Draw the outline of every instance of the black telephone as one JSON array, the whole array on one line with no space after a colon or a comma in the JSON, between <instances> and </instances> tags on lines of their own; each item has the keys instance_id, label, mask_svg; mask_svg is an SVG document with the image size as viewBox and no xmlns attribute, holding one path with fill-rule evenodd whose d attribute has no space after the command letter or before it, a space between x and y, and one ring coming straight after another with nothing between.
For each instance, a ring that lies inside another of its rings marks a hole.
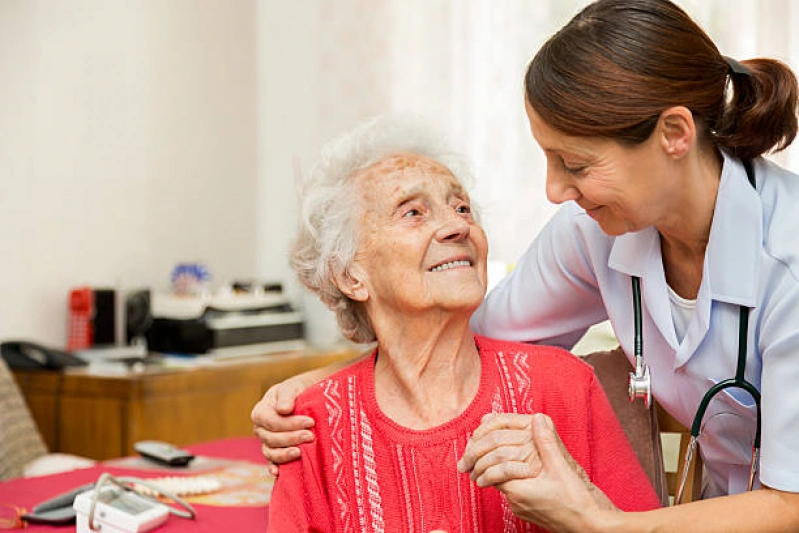
<instances>
[{"instance_id":1,"label":"black telephone","mask_svg":"<svg viewBox=\"0 0 799 533\"><path fill-rule=\"evenodd\" d=\"M0 343L0 354L10 369L37 370L41 369L58 370L71 366L83 366L89 364L75 355L61 350L45 347L38 344L26 341L9 341Z\"/></svg>"}]
</instances>

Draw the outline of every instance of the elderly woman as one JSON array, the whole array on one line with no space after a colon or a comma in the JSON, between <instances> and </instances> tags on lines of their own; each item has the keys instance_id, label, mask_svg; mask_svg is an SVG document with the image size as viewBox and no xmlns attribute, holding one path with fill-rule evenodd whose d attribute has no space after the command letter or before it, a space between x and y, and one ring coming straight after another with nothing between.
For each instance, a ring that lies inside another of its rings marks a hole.
<instances>
[{"instance_id":1,"label":"elderly woman","mask_svg":"<svg viewBox=\"0 0 799 533\"><path fill-rule=\"evenodd\" d=\"M376 119L328 146L304 188L300 229L291 260L301 282L335 312L344 335L355 343L377 343L370 355L308 389L296 401L296 412L316 419L315 440L302 445L301 459L282 466L270 504L269 529L274 532L309 531L535 531L536 527L513 516L503 494L493 488L482 488L458 471L458 462L472 433L488 413L544 413L557 429L564 445L602 505L637 511L660 505L590 367L561 349L499 341L474 335L468 321L486 293L487 236L475 218L468 193L455 174L467 169L412 124L391 119Z\"/></svg>"}]
</instances>

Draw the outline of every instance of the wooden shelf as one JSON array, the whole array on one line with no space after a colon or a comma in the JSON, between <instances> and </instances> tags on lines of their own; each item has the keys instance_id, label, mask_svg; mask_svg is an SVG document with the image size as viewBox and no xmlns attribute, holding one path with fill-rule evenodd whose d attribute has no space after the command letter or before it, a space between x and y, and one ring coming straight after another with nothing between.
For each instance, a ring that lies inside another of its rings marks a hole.
<instances>
[{"instance_id":1,"label":"wooden shelf","mask_svg":"<svg viewBox=\"0 0 799 533\"><path fill-rule=\"evenodd\" d=\"M118 376L92 374L84 369L72 369L62 373L47 371L15 371L15 376L50 451L76 454L100 460L134 454L133 443L145 439L163 440L179 446L227 437L251 435L250 410L270 386L298 373L335 362L355 357L357 352L349 348L322 352L304 351L273 354L242 360L229 360L183 368L154 367Z\"/></svg>"}]
</instances>

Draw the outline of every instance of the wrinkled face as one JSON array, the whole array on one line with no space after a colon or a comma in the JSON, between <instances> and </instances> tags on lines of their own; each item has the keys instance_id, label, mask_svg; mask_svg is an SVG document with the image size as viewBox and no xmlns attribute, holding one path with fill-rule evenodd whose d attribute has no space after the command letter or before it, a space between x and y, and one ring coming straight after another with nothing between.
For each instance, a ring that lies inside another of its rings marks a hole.
<instances>
[{"instance_id":1,"label":"wrinkled face","mask_svg":"<svg viewBox=\"0 0 799 533\"><path fill-rule=\"evenodd\" d=\"M362 194L363 214L359 222L360 237L359 248L351 272L362 281L368 295L368 303L373 311L382 310L393 313L414 313L434 309L471 313L481 303L486 291L487 240L483 230L472 217L469 196L451 172L438 162L415 154L396 154L383 159L354 177L356 189Z\"/></svg>"},{"instance_id":2,"label":"wrinkled face","mask_svg":"<svg viewBox=\"0 0 799 533\"><path fill-rule=\"evenodd\" d=\"M543 121L526 101L525 103L532 134L545 153L547 161L546 193L549 200L557 204L572 200L581 206L600 226L607 235L619 235L653 226L669 214L670 198L677 198L676 180L670 178L666 161L654 136L639 145L630 147L610 139L568 136L554 129Z\"/></svg>"}]
</instances>

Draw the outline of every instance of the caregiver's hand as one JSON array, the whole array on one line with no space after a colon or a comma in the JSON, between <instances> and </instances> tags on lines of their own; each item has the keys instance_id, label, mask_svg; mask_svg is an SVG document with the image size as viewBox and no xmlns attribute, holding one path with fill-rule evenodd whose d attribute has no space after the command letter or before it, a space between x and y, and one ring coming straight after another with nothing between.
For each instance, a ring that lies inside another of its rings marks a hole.
<instances>
[{"instance_id":1,"label":"caregiver's hand","mask_svg":"<svg viewBox=\"0 0 799 533\"><path fill-rule=\"evenodd\" d=\"M529 415L499 414L485 419L470 441L458 466L461 471L471 471L480 486L493 485L505 494L515 515L552 531L573 532L590 530L591 523L600 511L616 510L609 499L591 483L584 471L572 458L559 438L549 417L543 414Z\"/></svg>"},{"instance_id":2,"label":"caregiver's hand","mask_svg":"<svg viewBox=\"0 0 799 533\"><path fill-rule=\"evenodd\" d=\"M341 360L320 368L316 368L294 376L271 387L254 407L251 413L251 418L254 425L254 432L261 441L263 454L270 463L269 468L271 474L278 475L277 464L281 464L300 458L299 444L313 441L314 435L310 428L314 427L314 420L304 416L291 416L296 398L309 387L330 376L336 372L368 356L368 352L347 360Z\"/></svg>"},{"instance_id":3,"label":"caregiver's hand","mask_svg":"<svg viewBox=\"0 0 799 533\"><path fill-rule=\"evenodd\" d=\"M261 442L263 455L270 462L269 469L272 475L278 475L278 469L276 465L288 462L299 458L300 454L299 444L312 441L314 437L313 432L309 430L314 424L314 419L304 416L290 416L294 408L295 399L312 383L307 383L303 375L299 375L277 384L268 389L261 400L255 405L250 415L254 426L254 432Z\"/></svg>"}]
</instances>

